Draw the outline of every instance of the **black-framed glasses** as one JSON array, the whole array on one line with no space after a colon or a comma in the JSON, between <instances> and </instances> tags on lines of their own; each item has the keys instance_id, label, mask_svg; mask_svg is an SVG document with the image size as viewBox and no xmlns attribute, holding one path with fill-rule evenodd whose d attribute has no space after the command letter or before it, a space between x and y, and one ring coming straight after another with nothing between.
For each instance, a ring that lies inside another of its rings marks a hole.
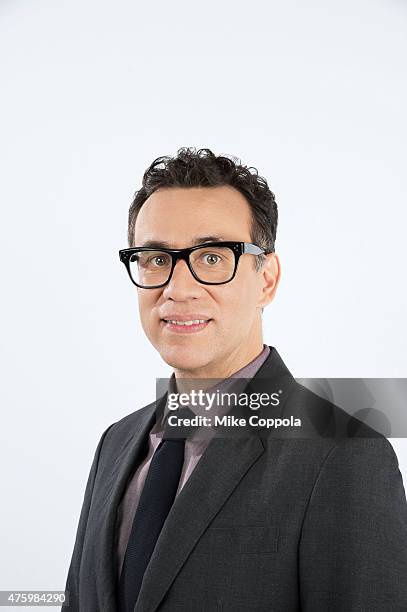
<instances>
[{"instance_id":1,"label":"black-framed glasses","mask_svg":"<svg viewBox=\"0 0 407 612\"><path fill-rule=\"evenodd\" d=\"M177 262L180 258L186 262L191 273L198 282L209 285L218 285L230 282L235 276L240 256L244 254L260 255L265 253L264 249L252 243L233 241L221 242L210 242L183 249L177 249L146 247L135 247L119 250L119 256L126 268L132 282L139 288L159 288L165 286L170 280Z\"/></svg>"}]
</instances>

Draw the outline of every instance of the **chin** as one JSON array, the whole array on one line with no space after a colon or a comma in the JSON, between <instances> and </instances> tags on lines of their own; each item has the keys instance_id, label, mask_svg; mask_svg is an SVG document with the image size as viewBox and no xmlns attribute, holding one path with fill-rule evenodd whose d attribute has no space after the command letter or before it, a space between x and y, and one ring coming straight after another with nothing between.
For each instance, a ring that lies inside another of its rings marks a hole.
<instances>
[{"instance_id":1,"label":"chin","mask_svg":"<svg viewBox=\"0 0 407 612\"><path fill-rule=\"evenodd\" d=\"M205 367L211 360L210 356L205 354L205 351L196 347L187 346L183 347L178 345L170 346L168 345L164 347L160 347L159 352L162 358L167 364L175 369L184 370L198 370Z\"/></svg>"}]
</instances>

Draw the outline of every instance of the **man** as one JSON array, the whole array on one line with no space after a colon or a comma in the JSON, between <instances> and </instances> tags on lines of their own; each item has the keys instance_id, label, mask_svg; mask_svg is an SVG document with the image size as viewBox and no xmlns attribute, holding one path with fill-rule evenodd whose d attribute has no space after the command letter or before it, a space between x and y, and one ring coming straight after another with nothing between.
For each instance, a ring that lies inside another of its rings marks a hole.
<instances>
[{"instance_id":1,"label":"man","mask_svg":"<svg viewBox=\"0 0 407 612\"><path fill-rule=\"evenodd\" d=\"M143 332L173 371L167 394L108 427L100 439L89 475L66 587L70 610L111 612L278 611L374 611L407 610L407 503L397 459L390 442L358 421L355 438L337 433L350 430L344 412L296 382L274 347L263 344L262 312L275 296L280 277L280 261L274 249L277 224L277 205L265 179L228 157L216 157L210 150L179 149L176 158L158 158L148 168L129 212L128 247L119 254L136 289ZM222 390L241 381L254 389L273 389L278 395L278 406L263 407L261 415L294 416L306 424L305 431L279 435L263 426L237 428L233 436L210 427L205 437L168 434L170 392L193 388L197 380L220 381Z\"/></svg>"}]
</instances>

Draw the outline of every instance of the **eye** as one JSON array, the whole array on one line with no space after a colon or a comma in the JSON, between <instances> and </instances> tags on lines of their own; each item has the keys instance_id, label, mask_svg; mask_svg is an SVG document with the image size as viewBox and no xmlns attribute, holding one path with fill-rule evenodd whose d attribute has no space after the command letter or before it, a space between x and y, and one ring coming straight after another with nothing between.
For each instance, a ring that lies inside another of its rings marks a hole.
<instances>
[{"instance_id":1,"label":"eye","mask_svg":"<svg viewBox=\"0 0 407 612\"><path fill-rule=\"evenodd\" d=\"M169 258L168 256L161 254L159 255L155 255L151 257L147 260L147 265L152 266L160 267L164 266L168 264Z\"/></svg>"},{"instance_id":2,"label":"eye","mask_svg":"<svg viewBox=\"0 0 407 612\"><path fill-rule=\"evenodd\" d=\"M202 255L204 262L205 263L211 266L217 264L220 260L221 262L221 258L218 254L214 253L206 253Z\"/></svg>"}]
</instances>

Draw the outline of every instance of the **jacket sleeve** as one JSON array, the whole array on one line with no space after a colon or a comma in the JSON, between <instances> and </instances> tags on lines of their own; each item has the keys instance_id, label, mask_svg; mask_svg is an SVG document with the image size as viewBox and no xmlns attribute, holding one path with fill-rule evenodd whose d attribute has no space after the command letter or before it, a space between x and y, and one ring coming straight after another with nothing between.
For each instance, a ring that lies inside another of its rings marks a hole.
<instances>
[{"instance_id":1,"label":"jacket sleeve","mask_svg":"<svg viewBox=\"0 0 407 612\"><path fill-rule=\"evenodd\" d=\"M407 506L405 492L396 454L390 442L384 437L374 438L354 438L343 440L329 452L322 466L310 497L303 523L299 549L299 569L301 610L308 612L378 612L407 610Z\"/></svg>"},{"instance_id":2,"label":"jacket sleeve","mask_svg":"<svg viewBox=\"0 0 407 612\"><path fill-rule=\"evenodd\" d=\"M79 581L80 569L84 540L87 527L88 517L92 499L93 489L98 467L101 450L108 430L116 423L112 423L103 433L97 446L87 481L83 502L77 529L75 542L66 582L65 589L67 596L67 604L63 605L61 609L65 612L78 612L79 608Z\"/></svg>"}]
</instances>

